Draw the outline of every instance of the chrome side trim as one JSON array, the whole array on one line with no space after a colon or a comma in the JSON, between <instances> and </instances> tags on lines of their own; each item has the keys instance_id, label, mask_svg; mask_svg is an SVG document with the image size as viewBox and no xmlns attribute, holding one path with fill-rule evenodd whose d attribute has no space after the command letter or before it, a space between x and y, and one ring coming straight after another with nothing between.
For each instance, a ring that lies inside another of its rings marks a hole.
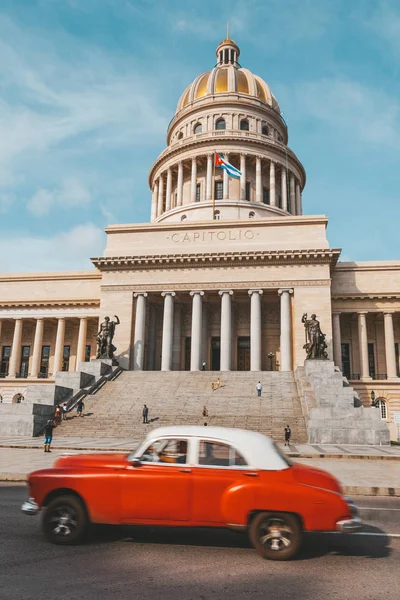
<instances>
[{"instance_id":1,"label":"chrome side trim","mask_svg":"<svg viewBox=\"0 0 400 600\"><path fill-rule=\"evenodd\" d=\"M39 505L35 502L33 498L30 498L22 504L21 509L25 514L30 515L36 515L39 511Z\"/></svg>"},{"instance_id":2,"label":"chrome side trim","mask_svg":"<svg viewBox=\"0 0 400 600\"><path fill-rule=\"evenodd\" d=\"M341 520L336 523L336 528L338 531L343 533L359 531L362 527L362 523L361 519L357 518L353 518L355 519L345 519Z\"/></svg>"}]
</instances>

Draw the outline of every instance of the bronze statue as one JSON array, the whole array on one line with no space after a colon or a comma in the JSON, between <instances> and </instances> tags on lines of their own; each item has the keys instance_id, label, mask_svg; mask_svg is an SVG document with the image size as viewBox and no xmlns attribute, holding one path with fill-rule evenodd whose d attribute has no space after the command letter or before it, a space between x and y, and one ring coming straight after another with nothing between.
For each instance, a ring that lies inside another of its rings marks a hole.
<instances>
[{"instance_id":1,"label":"bronze statue","mask_svg":"<svg viewBox=\"0 0 400 600\"><path fill-rule=\"evenodd\" d=\"M316 314L312 314L310 319L307 319L307 313L304 313L302 317L302 323L304 324L306 333L306 342L303 347L306 351L306 359L329 359L326 351L327 345L325 340L326 336L322 333L319 322L316 318Z\"/></svg>"},{"instance_id":2,"label":"bronze statue","mask_svg":"<svg viewBox=\"0 0 400 600\"><path fill-rule=\"evenodd\" d=\"M103 358L108 359L114 358L114 354L116 347L112 343L115 333L115 329L116 325L120 324L119 318L115 315L116 321L110 321L110 317L106 316L102 324L101 322L100 328L98 332L95 337L97 341L97 349L96 358L99 359Z\"/></svg>"}]
</instances>

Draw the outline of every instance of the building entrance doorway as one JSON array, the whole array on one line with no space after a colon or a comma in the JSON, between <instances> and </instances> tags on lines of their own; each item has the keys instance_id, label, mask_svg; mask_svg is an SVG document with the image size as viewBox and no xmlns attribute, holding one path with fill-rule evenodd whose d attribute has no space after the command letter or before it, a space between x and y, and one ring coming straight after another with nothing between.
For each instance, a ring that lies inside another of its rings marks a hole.
<instances>
[{"instance_id":1,"label":"building entrance doorway","mask_svg":"<svg viewBox=\"0 0 400 600\"><path fill-rule=\"evenodd\" d=\"M184 368L186 371L190 371L191 365L191 337L186 337L185 340L185 364Z\"/></svg>"},{"instance_id":2,"label":"building entrance doorway","mask_svg":"<svg viewBox=\"0 0 400 600\"><path fill-rule=\"evenodd\" d=\"M238 371L250 371L250 337L238 337L237 344L238 366Z\"/></svg>"},{"instance_id":3,"label":"building entrance doorway","mask_svg":"<svg viewBox=\"0 0 400 600\"><path fill-rule=\"evenodd\" d=\"M212 337L211 340L211 370L214 371L219 371L220 369L220 337Z\"/></svg>"}]
</instances>

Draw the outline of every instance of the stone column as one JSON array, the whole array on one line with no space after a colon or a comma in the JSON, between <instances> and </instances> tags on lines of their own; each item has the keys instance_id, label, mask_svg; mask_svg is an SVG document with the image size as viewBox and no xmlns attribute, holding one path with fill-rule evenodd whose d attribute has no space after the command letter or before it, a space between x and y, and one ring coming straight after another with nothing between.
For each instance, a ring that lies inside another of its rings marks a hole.
<instances>
[{"instance_id":1,"label":"stone column","mask_svg":"<svg viewBox=\"0 0 400 600\"><path fill-rule=\"evenodd\" d=\"M77 348L76 363L75 370L78 371L80 363L84 362L85 358L86 343L87 337L87 317L81 317L80 320L79 327Z\"/></svg>"},{"instance_id":2,"label":"stone column","mask_svg":"<svg viewBox=\"0 0 400 600\"><path fill-rule=\"evenodd\" d=\"M293 289L288 289L279 289L278 293L281 297L281 307L280 311L281 315L281 321L280 325L281 329L280 336L280 349L281 355L280 364L281 362L280 371L292 371L292 327L290 294L293 294Z\"/></svg>"},{"instance_id":3,"label":"stone column","mask_svg":"<svg viewBox=\"0 0 400 600\"><path fill-rule=\"evenodd\" d=\"M63 354L64 345L65 329L65 318L59 318L58 320L57 329L55 349L54 358L53 371L53 375L62 370Z\"/></svg>"},{"instance_id":4,"label":"stone column","mask_svg":"<svg viewBox=\"0 0 400 600\"><path fill-rule=\"evenodd\" d=\"M295 180L294 175L290 175L290 211L292 215L296 215L295 193Z\"/></svg>"},{"instance_id":5,"label":"stone column","mask_svg":"<svg viewBox=\"0 0 400 600\"><path fill-rule=\"evenodd\" d=\"M181 304L175 303L174 312L173 336L172 361L172 370L177 371L181 371L181 354L182 332L182 308Z\"/></svg>"},{"instance_id":6,"label":"stone column","mask_svg":"<svg viewBox=\"0 0 400 600\"><path fill-rule=\"evenodd\" d=\"M183 165L182 161L179 161L178 166L177 190L177 207L178 207L182 206L183 196Z\"/></svg>"},{"instance_id":7,"label":"stone column","mask_svg":"<svg viewBox=\"0 0 400 600\"><path fill-rule=\"evenodd\" d=\"M28 378L37 378L40 370L41 354L43 338L44 324L44 320L45 319L41 318L36 319L36 324L34 340L32 357L30 373Z\"/></svg>"},{"instance_id":8,"label":"stone column","mask_svg":"<svg viewBox=\"0 0 400 600\"><path fill-rule=\"evenodd\" d=\"M172 368L172 344L173 338L174 302L175 292L163 292L162 295L164 299L163 328L162 337L162 345L161 368L162 371L170 371Z\"/></svg>"},{"instance_id":9,"label":"stone column","mask_svg":"<svg viewBox=\"0 0 400 600\"><path fill-rule=\"evenodd\" d=\"M144 367L144 356L145 336L146 314L146 299L149 294L145 293L135 293L133 298L136 298L136 307L135 320L134 337L133 360L133 371L142 371Z\"/></svg>"},{"instance_id":10,"label":"stone column","mask_svg":"<svg viewBox=\"0 0 400 600\"><path fill-rule=\"evenodd\" d=\"M275 172L275 164L272 160L270 163L270 205L272 206L276 206L276 193Z\"/></svg>"},{"instance_id":11,"label":"stone column","mask_svg":"<svg viewBox=\"0 0 400 600\"><path fill-rule=\"evenodd\" d=\"M171 168L168 168L167 173L166 194L166 211L170 211L172 207L172 201L171 203L172 197L171 199L172 193L172 172Z\"/></svg>"},{"instance_id":12,"label":"stone column","mask_svg":"<svg viewBox=\"0 0 400 600\"><path fill-rule=\"evenodd\" d=\"M241 173L240 182L240 200L246 200L246 156L243 152L240 156L240 169Z\"/></svg>"},{"instance_id":13,"label":"stone column","mask_svg":"<svg viewBox=\"0 0 400 600\"><path fill-rule=\"evenodd\" d=\"M209 308L207 304L203 302L202 311L202 316L203 320L202 327L202 344L201 342L202 351L201 362L206 361L207 365L206 368L210 368L209 364L208 339L208 310Z\"/></svg>"},{"instance_id":14,"label":"stone column","mask_svg":"<svg viewBox=\"0 0 400 600\"><path fill-rule=\"evenodd\" d=\"M296 213L297 215L301 215L302 214L301 199L301 195L300 184L297 180L296 185L295 191L296 199Z\"/></svg>"},{"instance_id":15,"label":"stone column","mask_svg":"<svg viewBox=\"0 0 400 600\"><path fill-rule=\"evenodd\" d=\"M212 200L212 196L213 174L213 164L214 154L209 153L208 155L207 153L207 164L206 185L206 198L207 202Z\"/></svg>"},{"instance_id":16,"label":"stone column","mask_svg":"<svg viewBox=\"0 0 400 600\"><path fill-rule=\"evenodd\" d=\"M192 297L192 315L191 338L191 358L190 371L198 371L201 369L202 355L201 341L202 333L202 298L204 295L204 291L193 291L189 293Z\"/></svg>"},{"instance_id":17,"label":"stone column","mask_svg":"<svg viewBox=\"0 0 400 600\"><path fill-rule=\"evenodd\" d=\"M159 180L158 197L157 216L161 216L163 212L163 203L164 183L164 175L160 175Z\"/></svg>"},{"instance_id":18,"label":"stone column","mask_svg":"<svg viewBox=\"0 0 400 600\"><path fill-rule=\"evenodd\" d=\"M221 322L220 345L221 348L220 353L220 371L231 371L232 355L232 316L231 297L233 294L233 290L222 290L218 292L221 297Z\"/></svg>"},{"instance_id":19,"label":"stone column","mask_svg":"<svg viewBox=\"0 0 400 600\"><path fill-rule=\"evenodd\" d=\"M147 369L151 371L151 370L155 370L155 360L156 338L156 311L154 306L150 305L149 316L148 341L147 364Z\"/></svg>"},{"instance_id":20,"label":"stone column","mask_svg":"<svg viewBox=\"0 0 400 600\"><path fill-rule=\"evenodd\" d=\"M261 157L257 155L256 160L256 202L258 202L262 203L263 199L262 173Z\"/></svg>"},{"instance_id":21,"label":"stone column","mask_svg":"<svg viewBox=\"0 0 400 600\"><path fill-rule=\"evenodd\" d=\"M281 174L281 183L282 203L282 210L287 211L287 184L286 171L284 167L282 167Z\"/></svg>"},{"instance_id":22,"label":"stone column","mask_svg":"<svg viewBox=\"0 0 400 600\"><path fill-rule=\"evenodd\" d=\"M389 311L384 312L384 322L385 344L386 364L386 368L387 376L388 380L398 380L397 373L396 365L395 344L394 338L393 319L393 312Z\"/></svg>"},{"instance_id":23,"label":"stone column","mask_svg":"<svg viewBox=\"0 0 400 600\"><path fill-rule=\"evenodd\" d=\"M151 217L151 221L154 221L157 217L157 213L158 193L158 180L156 180L154 184L152 196Z\"/></svg>"},{"instance_id":24,"label":"stone column","mask_svg":"<svg viewBox=\"0 0 400 600\"><path fill-rule=\"evenodd\" d=\"M15 378L16 374L20 367L21 354L21 350L22 332L23 323L22 319L16 319L15 322L14 332L12 345L9 365L9 369L8 378Z\"/></svg>"},{"instance_id":25,"label":"stone column","mask_svg":"<svg viewBox=\"0 0 400 600\"><path fill-rule=\"evenodd\" d=\"M196 202L196 198L197 176L197 161L196 157L192 157L191 174L191 201L192 203Z\"/></svg>"},{"instance_id":26,"label":"stone column","mask_svg":"<svg viewBox=\"0 0 400 600\"><path fill-rule=\"evenodd\" d=\"M342 364L341 341L340 312L334 312L332 317L333 321L332 325L333 339L333 348L334 362L339 369L342 370Z\"/></svg>"},{"instance_id":27,"label":"stone column","mask_svg":"<svg viewBox=\"0 0 400 600\"><path fill-rule=\"evenodd\" d=\"M250 367L251 371L261 371L262 357L261 315L261 297L264 291L260 290L249 290L248 293L251 299L250 324Z\"/></svg>"},{"instance_id":28,"label":"stone column","mask_svg":"<svg viewBox=\"0 0 400 600\"><path fill-rule=\"evenodd\" d=\"M229 177L227 172L224 168L223 173L223 199L228 199L229 197ZM224 154L224 158L228 161L229 161L229 154L225 153Z\"/></svg>"},{"instance_id":29,"label":"stone column","mask_svg":"<svg viewBox=\"0 0 400 600\"><path fill-rule=\"evenodd\" d=\"M368 349L367 332L366 317L367 311L361 311L357 313L358 317L358 329L359 351L360 370L360 374L361 380L370 380L368 358Z\"/></svg>"}]
</instances>

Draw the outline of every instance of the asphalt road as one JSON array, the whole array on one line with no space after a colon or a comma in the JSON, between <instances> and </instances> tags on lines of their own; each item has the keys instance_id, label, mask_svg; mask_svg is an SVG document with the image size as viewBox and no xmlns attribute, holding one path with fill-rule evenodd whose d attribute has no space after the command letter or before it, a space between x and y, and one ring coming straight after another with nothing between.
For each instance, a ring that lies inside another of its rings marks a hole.
<instances>
[{"instance_id":1,"label":"asphalt road","mask_svg":"<svg viewBox=\"0 0 400 600\"><path fill-rule=\"evenodd\" d=\"M25 487L20 485L0 485L0 600L95 600L155 599L170 600L252 599L256 598L306 600L398 600L400 593L400 499L383 499L358 498L358 503L366 508L361 512L367 521L364 535L309 535L305 541L300 555L296 560L284 563L265 561L249 546L246 535L226 531L204 530L129 528L99 527L88 544L76 547L59 547L48 544L41 535L39 518L24 516L19 508L26 496ZM390 537L391 532L399 537Z\"/></svg>"}]
</instances>

